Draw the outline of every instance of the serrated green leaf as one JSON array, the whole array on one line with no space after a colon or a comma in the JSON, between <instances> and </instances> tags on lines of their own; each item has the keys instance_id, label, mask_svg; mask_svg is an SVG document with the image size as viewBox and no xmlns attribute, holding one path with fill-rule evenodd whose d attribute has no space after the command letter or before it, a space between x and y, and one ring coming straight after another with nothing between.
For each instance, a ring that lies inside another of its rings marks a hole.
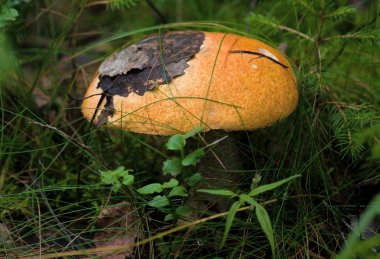
<instances>
[{"instance_id":1,"label":"serrated green leaf","mask_svg":"<svg viewBox=\"0 0 380 259\"><path fill-rule=\"evenodd\" d=\"M163 183L162 186L164 188L172 188L178 185L179 184L178 180L177 180L173 178L171 179L167 182Z\"/></svg>"},{"instance_id":2,"label":"serrated green leaf","mask_svg":"<svg viewBox=\"0 0 380 259\"><path fill-rule=\"evenodd\" d=\"M164 220L165 222L170 221L175 219L175 215L173 214L167 214L164 218Z\"/></svg>"},{"instance_id":3,"label":"serrated green leaf","mask_svg":"<svg viewBox=\"0 0 380 259\"><path fill-rule=\"evenodd\" d=\"M121 176L119 177L126 175L127 175L133 170L129 169L125 169L124 166L119 166L117 169L104 171L100 172L103 174L103 173L108 175L110 174L116 176Z\"/></svg>"},{"instance_id":4,"label":"serrated green leaf","mask_svg":"<svg viewBox=\"0 0 380 259\"><path fill-rule=\"evenodd\" d=\"M226 241L231 227L237 211L241 205L240 201L236 201L231 206L226 219L225 232L224 230L223 238L220 245L220 249L223 248L224 245Z\"/></svg>"},{"instance_id":5,"label":"serrated green leaf","mask_svg":"<svg viewBox=\"0 0 380 259\"><path fill-rule=\"evenodd\" d=\"M172 187L174 188L169 192L168 197L180 196L181 197L187 197L188 195L185 188L181 186L174 186L176 187Z\"/></svg>"},{"instance_id":6,"label":"serrated green leaf","mask_svg":"<svg viewBox=\"0 0 380 259\"><path fill-rule=\"evenodd\" d=\"M164 188L163 187L160 183L151 183L153 184L149 184L138 189L137 190L138 193L143 194L149 194L158 193L162 192Z\"/></svg>"},{"instance_id":7,"label":"serrated green leaf","mask_svg":"<svg viewBox=\"0 0 380 259\"><path fill-rule=\"evenodd\" d=\"M120 190L123 185L128 186L134 183L134 177L133 175L129 175L130 169L126 170L123 166L121 166L114 170L101 171L101 182L107 184L111 184L113 185L111 189L114 193Z\"/></svg>"},{"instance_id":8,"label":"serrated green leaf","mask_svg":"<svg viewBox=\"0 0 380 259\"><path fill-rule=\"evenodd\" d=\"M179 175L181 173L182 169L182 163L181 159L176 157L176 158L166 160L163 164L163 170L164 174L170 174L173 176Z\"/></svg>"},{"instance_id":9,"label":"serrated green leaf","mask_svg":"<svg viewBox=\"0 0 380 259\"><path fill-rule=\"evenodd\" d=\"M275 255L275 245L273 231L269 216L267 212L264 207L259 204L256 204L256 215L258 219L258 221L270 244L273 258Z\"/></svg>"},{"instance_id":10,"label":"serrated green leaf","mask_svg":"<svg viewBox=\"0 0 380 259\"><path fill-rule=\"evenodd\" d=\"M252 197L267 191L272 190L292 180L301 176L302 175L296 175L279 181L274 183L263 185L260 186L251 190L249 194L248 195Z\"/></svg>"},{"instance_id":11,"label":"serrated green leaf","mask_svg":"<svg viewBox=\"0 0 380 259\"><path fill-rule=\"evenodd\" d=\"M148 203L149 206L157 208L165 207L165 206L169 205L169 201L167 197L165 196L157 195L159 196L156 196L149 202Z\"/></svg>"},{"instance_id":12,"label":"serrated green leaf","mask_svg":"<svg viewBox=\"0 0 380 259\"><path fill-rule=\"evenodd\" d=\"M198 149L193 152L187 155L186 156L182 161L182 165L185 166L196 165L204 155L204 150L202 149Z\"/></svg>"},{"instance_id":13,"label":"serrated green leaf","mask_svg":"<svg viewBox=\"0 0 380 259\"><path fill-rule=\"evenodd\" d=\"M176 134L169 138L168 142L166 144L167 149L170 150L179 150L179 151L183 150L186 143L185 137L182 135Z\"/></svg>"},{"instance_id":14,"label":"serrated green leaf","mask_svg":"<svg viewBox=\"0 0 380 259\"><path fill-rule=\"evenodd\" d=\"M237 195L233 192L229 190L217 189L218 190L210 189L200 189L196 191L200 192L207 193L216 195L227 196L233 197Z\"/></svg>"},{"instance_id":15,"label":"serrated green leaf","mask_svg":"<svg viewBox=\"0 0 380 259\"><path fill-rule=\"evenodd\" d=\"M119 176L121 176L124 171L124 167L122 166L121 166L114 170L101 171L101 181L106 184L113 184L119 181ZM128 175L128 170L127 173Z\"/></svg>"},{"instance_id":16,"label":"serrated green leaf","mask_svg":"<svg viewBox=\"0 0 380 259\"><path fill-rule=\"evenodd\" d=\"M194 128L192 131L188 132L183 135L185 139L187 139L194 136L198 133L202 131L203 129L203 127L201 126Z\"/></svg>"},{"instance_id":17,"label":"serrated green leaf","mask_svg":"<svg viewBox=\"0 0 380 259\"><path fill-rule=\"evenodd\" d=\"M186 179L186 182L188 186L192 187L196 185L203 180L203 178L201 174L200 173L196 173L192 175Z\"/></svg>"},{"instance_id":18,"label":"serrated green leaf","mask_svg":"<svg viewBox=\"0 0 380 259\"><path fill-rule=\"evenodd\" d=\"M117 182L118 180L117 176L108 171L103 171L105 172L101 172L101 182L105 184L113 184Z\"/></svg>"}]
</instances>

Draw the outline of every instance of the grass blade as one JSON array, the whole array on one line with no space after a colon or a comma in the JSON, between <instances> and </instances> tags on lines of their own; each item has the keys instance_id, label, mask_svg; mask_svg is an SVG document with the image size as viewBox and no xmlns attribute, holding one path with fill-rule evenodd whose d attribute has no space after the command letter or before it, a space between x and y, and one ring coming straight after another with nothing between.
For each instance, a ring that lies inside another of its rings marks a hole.
<instances>
[{"instance_id":1,"label":"grass blade","mask_svg":"<svg viewBox=\"0 0 380 259\"><path fill-rule=\"evenodd\" d=\"M237 212L237 211L241 205L241 202L239 201L237 201L231 206L227 216L225 230L224 232L222 241L220 245L220 249L223 248L224 245L227 239L228 235L229 232L236 214Z\"/></svg>"},{"instance_id":2,"label":"grass blade","mask_svg":"<svg viewBox=\"0 0 380 259\"><path fill-rule=\"evenodd\" d=\"M290 177L279 181L274 183L263 185L262 185L258 187L253 189L248 195L252 197L264 192L275 189L276 188L296 178L302 176L300 175L295 175Z\"/></svg>"},{"instance_id":3,"label":"grass blade","mask_svg":"<svg viewBox=\"0 0 380 259\"><path fill-rule=\"evenodd\" d=\"M344 249L336 258L337 259L352 258L356 258L354 254L361 255L359 256L365 255L368 250L366 246L359 247L367 241L364 241L360 242L360 236L377 215L380 215L380 194L378 194L372 201L368 206L368 207L362 215L358 225L352 232L348 240ZM368 241L373 242L373 240L379 241L377 236L377 239L369 239Z\"/></svg>"},{"instance_id":4,"label":"grass blade","mask_svg":"<svg viewBox=\"0 0 380 259\"><path fill-rule=\"evenodd\" d=\"M229 190L219 189L215 190L211 189L200 189L196 191L200 192L207 193L216 195L227 196L233 197L237 195L233 192Z\"/></svg>"},{"instance_id":5,"label":"grass blade","mask_svg":"<svg viewBox=\"0 0 380 259\"><path fill-rule=\"evenodd\" d=\"M275 246L273 229L271 224L269 216L267 212L264 207L257 203L256 206L256 215L259 223L261 227L269 241L271 248L273 259L275 256Z\"/></svg>"}]
</instances>

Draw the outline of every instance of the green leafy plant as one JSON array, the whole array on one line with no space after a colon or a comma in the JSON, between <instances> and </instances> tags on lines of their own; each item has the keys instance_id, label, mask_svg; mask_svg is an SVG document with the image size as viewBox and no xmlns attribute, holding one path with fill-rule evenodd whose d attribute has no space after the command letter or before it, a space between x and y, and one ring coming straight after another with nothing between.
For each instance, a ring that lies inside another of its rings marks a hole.
<instances>
[{"instance_id":1,"label":"green leafy plant","mask_svg":"<svg viewBox=\"0 0 380 259\"><path fill-rule=\"evenodd\" d=\"M172 158L165 161L163 165L163 172L166 174L171 174L173 177L178 175L183 171L183 167L194 166L198 163L202 156L204 156L204 148L200 148L190 153L186 154L185 151L186 140L194 136L203 129L202 127L198 127L193 130L185 134L177 134L170 137L166 145L168 150L177 151L180 153L180 156L176 156Z\"/></svg>"},{"instance_id":2,"label":"green leafy plant","mask_svg":"<svg viewBox=\"0 0 380 259\"><path fill-rule=\"evenodd\" d=\"M125 167L121 166L114 170L102 171L101 174L101 179L102 183L106 184L110 184L112 185L111 189L113 192L117 192L124 186L131 186L134 182L134 177L135 176L128 174L134 170L129 169L125 169L123 168Z\"/></svg>"},{"instance_id":3,"label":"green leafy plant","mask_svg":"<svg viewBox=\"0 0 380 259\"><path fill-rule=\"evenodd\" d=\"M0 28L2 28L6 26L9 22L14 21L15 21L19 14L17 10L7 5L3 5L2 7L1 5L0 18Z\"/></svg>"},{"instance_id":4,"label":"green leafy plant","mask_svg":"<svg viewBox=\"0 0 380 259\"><path fill-rule=\"evenodd\" d=\"M178 180L173 178L168 181L162 184L158 183L154 183L146 185L138 189L137 188L137 192L144 195L148 195L156 193L160 194L153 197L147 204L152 207L159 208L165 207L170 205L170 198L175 197L187 197L188 195L185 188L182 186L180 186ZM170 219L172 218L170 215Z\"/></svg>"},{"instance_id":5,"label":"green leafy plant","mask_svg":"<svg viewBox=\"0 0 380 259\"><path fill-rule=\"evenodd\" d=\"M179 152L179 156L175 156L166 160L163 164L163 169L164 174L168 174L172 177L168 182L162 183L152 183L144 186L138 189L137 192L144 195L151 195L157 193L158 195L154 196L147 204L152 207L159 208L163 208L172 205L171 199L174 197L179 197L186 198L188 195L187 187L192 187L202 180L201 174L197 173L192 174L186 178L182 175L185 169L191 166L195 166L204 154L203 148L199 148L192 152L186 153L185 147L188 139L194 136L202 130L200 126L190 132L183 134L177 134L170 137L166 144L168 150ZM176 206L176 213L182 213L187 210L182 206ZM165 218L166 221L176 218L173 213L169 213ZM175 177L183 179L181 184Z\"/></svg>"},{"instance_id":6,"label":"green leafy plant","mask_svg":"<svg viewBox=\"0 0 380 259\"><path fill-rule=\"evenodd\" d=\"M264 207L257 202L254 197L262 193L275 189L284 184L300 176L301 175L297 175L284 179L274 183L263 185L256 187L257 182L257 178L253 178L253 183L250 192L245 194L239 194L229 190L221 190L203 189L197 190L200 192L209 193L209 194L225 196L232 198L238 198L238 201L234 202L231 206L227 216L224 234L220 246L221 249L226 241L234 219L237 212L239 208L245 204L248 204L255 208L256 216L261 227L266 236L269 241L271 247L273 258L275 255L275 245L273 229L271 223L270 218L267 212Z\"/></svg>"},{"instance_id":7,"label":"green leafy plant","mask_svg":"<svg viewBox=\"0 0 380 259\"><path fill-rule=\"evenodd\" d=\"M165 174L169 174L173 177L169 181L162 183L150 183L136 190L137 192L143 195L149 195L158 194L151 198L147 205L156 208L163 208L172 205L171 198L176 197L186 198L188 196L187 187L193 187L203 179L199 173L192 174L184 180L182 186L179 181L175 178L183 172L184 168L196 165L204 154L203 148L196 149L195 151L188 153L185 152L186 141L190 138L194 136L203 129L199 127L185 134L177 134L170 137L166 145L167 149L180 152L180 156L167 159L163 164L163 171ZM101 171L101 182L105 184L112 184L111 190L114 192L118 192L124 186L131 186L134 182L134 176L129 173L133 170L127 169L127 170L122 166L114 170ZM182 213L187 210L183 206L177 207L175 212ZM164 220L170 220L175 218L175 214L168 214Z\"/></svg>"},{"instance_id":8,"label":"green leafy plant","mask_svg":"<svg viewBox=\"0 0 380 259\"><path fill-rule=\"evenodd\" d=\"M6 0L1 2L0 5L0 30L7 26L8 25L12 22L16 20L16 19L19 15L17 8L22 4L28 3L32 0Z\"/></svg>"},{"instance_id":9,"label":"green leafy plant","mask_svg":"<svg viewBox=\"0 0 380 259\"><path fill-rule=\"evenodd\" d=\"M0 69L3 73L0 73L0 82L5 80L18 69L18 61L11 42L10 38L7 34L7 30L10 25L19 17L19 13L17 7L22 3L26 3L31 1L29 0L21 0L17 1L5 1L0 4Z\"/></svg>"}]
</instances>

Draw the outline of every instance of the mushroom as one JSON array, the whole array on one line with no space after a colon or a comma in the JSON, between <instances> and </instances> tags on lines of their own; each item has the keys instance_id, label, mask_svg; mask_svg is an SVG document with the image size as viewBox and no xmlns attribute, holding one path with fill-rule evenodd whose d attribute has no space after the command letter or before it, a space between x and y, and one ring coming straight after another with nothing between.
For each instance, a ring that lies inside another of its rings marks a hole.
<instances>
[{"instance_id":1,"label":"mushroom","mask_svg":"<svg viewBox=\"0 0 380 259\"><path fill-rule=\"evenodd\" d=\"M178 31L151 36L112 55L102 63L96 76L88 88L82 106L82 111L85 117L99 125L106 123L115 127L134 132L158 135L170 135L187 132L198 126L203 126L204 132L213 129L222 129L227 131L252 130L267 126L288 116L296 107L298 98L295 78L287 60L280 52L260 41L237 35L214 32L192 31Z\"/></svg>"},{"instance_id":2,"label":"mushroom","mask_svg":"<svg viewBox=\"0 0 380 259\"><path fill-rule=\"evenodd\" d=\"M113 54L102 63L96 76L88 87L82 106L82 111L85 117L99 125L105 124L134 132L158 135L170 135L187 132L201 125L204 131L215 130L235 131L252 130L268 126L288 116L296 107L298 100L298 93L293 72L286 58L277 50L260 41L238 35L215 32L191 31L176 31L151 36ZM224 148L218 155L232 158L236 157L237 148ZM223 178L219 173L208 171L207 166L201 165L205 178L211 175L215 178ZM224 187L229 183L217 183L213 179L213 186ZM206 141L212 141L216 138L212 136Z\"/></svg>"}]
</instances>

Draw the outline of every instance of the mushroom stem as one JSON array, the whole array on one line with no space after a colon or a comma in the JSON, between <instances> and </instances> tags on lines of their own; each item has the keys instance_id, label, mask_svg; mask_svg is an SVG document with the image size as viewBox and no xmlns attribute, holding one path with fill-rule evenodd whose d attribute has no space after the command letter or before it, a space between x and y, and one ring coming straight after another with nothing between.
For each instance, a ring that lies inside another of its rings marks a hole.
<instances>
[{"instance_id":1,"label":"mushroom stem","mask_svg":"<svg viewBox=\"0 0 380 259\"><path fill-rule=\"evenodd\" d=\"M200 188L221 189L233 189L241 183L242 177L241 171L243 168L243 163L239 149L237 145L236 136L237 133L230 133L220 130L214 130L206 133L205 132L204 139L206 143L211 143L216 141L227 135L228 137L218 143L209 150L198 164L198 172L202 174L204 181L196 187ZM214 207L218 212L229 210L230 204L224 197L203 193L193 193L195 194L188 199L188 206L202 210L205 202L209 206Z\"/></svg>"}]
</instances>

